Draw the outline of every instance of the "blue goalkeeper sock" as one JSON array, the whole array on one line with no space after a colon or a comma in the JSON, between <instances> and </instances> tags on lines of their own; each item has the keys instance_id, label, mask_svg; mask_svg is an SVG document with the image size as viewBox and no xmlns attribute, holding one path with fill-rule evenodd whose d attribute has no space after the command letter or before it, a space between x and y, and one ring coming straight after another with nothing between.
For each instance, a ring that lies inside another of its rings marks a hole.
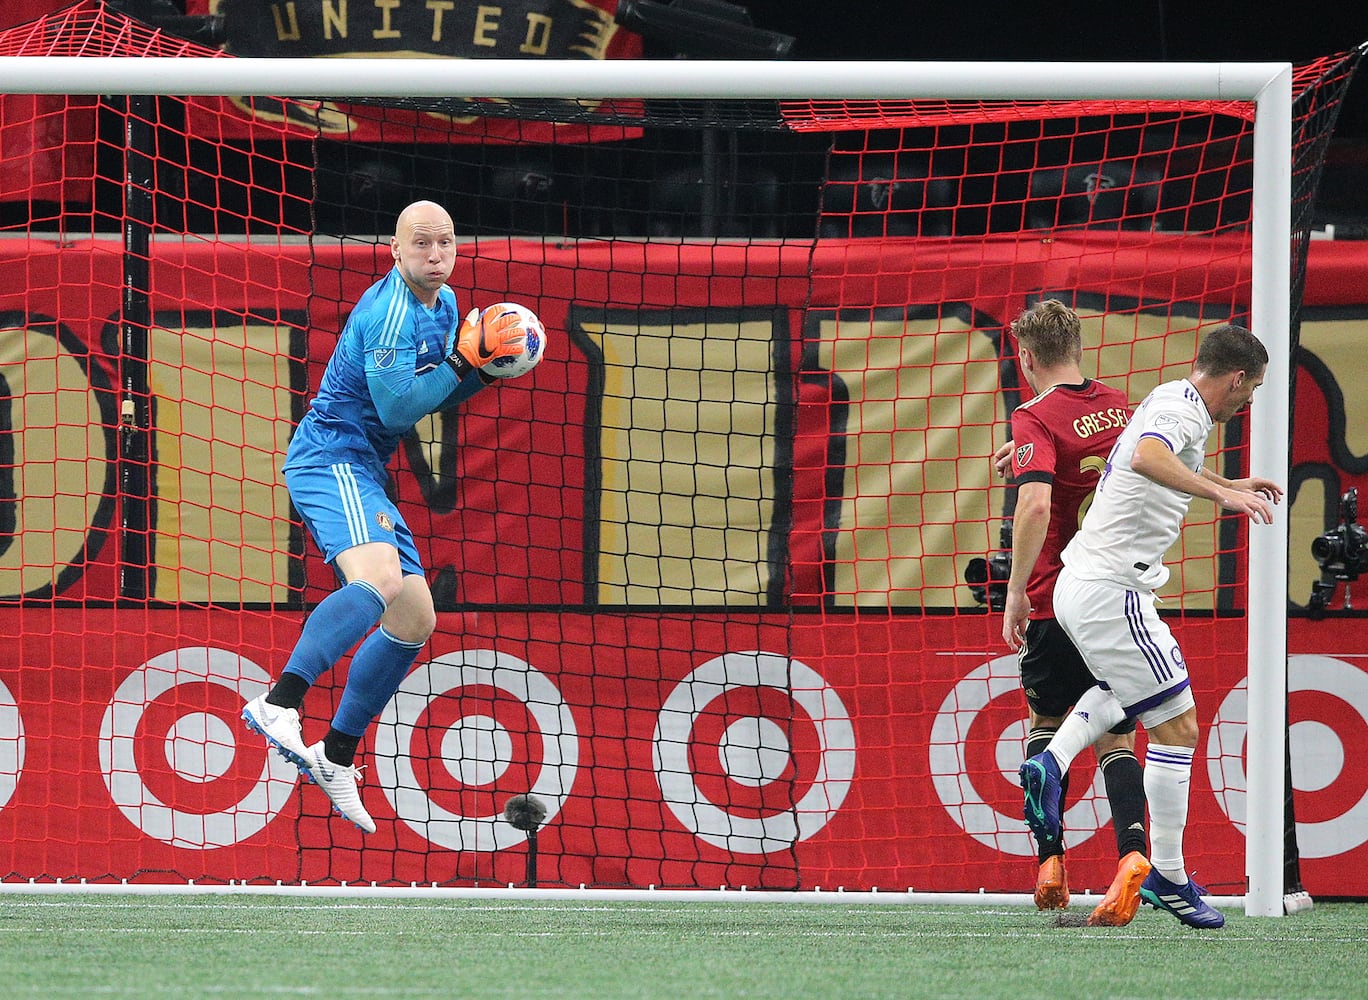
<instances>
[{"instance_id":1,"label":"blue goalkeeper sock","mask_svg":"<svg viewBox=\"0 0 1368 1000\"><path fill-rule=\"evenodd\" d=\"M335 591L317 605L306 621L301 635L283 671L301 677L311 686L325 670L330 668L377 623L387 607L385 601L373 586L362 581L354 581Z\"/></svg>"},{"instance_id":2,"label":"blue goalkeeper sock","mask_svg":"<svg viewBox=\"0 0 1368 1000\"><path fill-rule=\"evenodd\" d=\"M394 695L425 642L405 642L394 637L382 626L369 636L352 658L345 687L333 723L333 728L347 734L361 736Z\"/></svg>"}]
</instances>

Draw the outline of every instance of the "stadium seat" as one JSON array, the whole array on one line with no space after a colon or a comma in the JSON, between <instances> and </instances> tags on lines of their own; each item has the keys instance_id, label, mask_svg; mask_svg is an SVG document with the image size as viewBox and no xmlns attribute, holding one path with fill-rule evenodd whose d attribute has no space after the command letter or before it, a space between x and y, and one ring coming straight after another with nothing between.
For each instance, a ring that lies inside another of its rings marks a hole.
<instances>
[{"instance_id":1,"label":"stadium seat","mask_svg":"<svg viewBox=\"0 0 1368 1000\"><path fill-rule=\"evenodd\" d=\"M1034 171L1030 179L1026 226L1032 229L1049 229L1067 227L1142 229L1154 228L1162 178L1157 172L1135 160L1127 159Z\"/></svg>"},{"instance_id":2,"label":"stadium seat","mask_svg":"<svg viewBox=\"0 0 1368 1000\"><path fill-rule=\"evenodd\" d=\"M691 164L665 171L653 179L650 187L648 229L651 236L705 236L775 238L779 236L779 182L772 170L746 163L733 171L719 171L711 206L706 203L702 165Z\"/></svg>"},{"instance_id":3,"label":"stadium seat","mask_svg":"<svg viewBox=\"0 0 1368 1000\"><path fill-rule=\"evenodd\" d=\"M832 154L828 177L822 189L820 235L827 238L949 235L952 228L951 207L956 199L954 182L946 178L933 177L924 155L894 152L838 152Z\"/></svg>"}]
</instances>

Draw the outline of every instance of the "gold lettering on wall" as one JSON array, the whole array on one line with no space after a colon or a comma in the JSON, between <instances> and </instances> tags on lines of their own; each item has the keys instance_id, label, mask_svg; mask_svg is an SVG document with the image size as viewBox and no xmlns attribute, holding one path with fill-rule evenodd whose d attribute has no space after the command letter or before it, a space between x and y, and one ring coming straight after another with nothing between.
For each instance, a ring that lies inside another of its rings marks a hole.
<instances>
[{"instance_id":1,"label":"gold lettering on wall","mask_svg":"<svg viewBox=\"0 0 1368 1000\"><path fill-rule=\"evenodd\" d=\"M288 599L290 505L279 470L292 427L289 358L290 326L262 322L214 321L206 314L185 317L183 330L156 326L149 331L150 385L156 402L154 432L158 458L154 502L155 599L173 602L282 602Z\"/></svg>"},{"instance_id":2,"label":"gold lettering on wall","mask_svg":"<svg viewBox=\"0 0 1368 1000\"><path fill-rule=\"evenodd\" d=\"M835 532L834 601L841 606L896 607L934 607L973 606L973 600L961 579L965 553L981 554L996 546L1001 496L990 477L994 432L1005 420L999 389L996 351L992 339L947 311L908 317L889 310L825 320L820 326L819 367L839 375L848 393L844 473L839 526Z\"/></svg>"},{"instance_id":3,"label":"gold lettering on wall","mask_svg":"<svg viewBox=\"0 0 1368 1000\"><path fill-rule=\"evenodd\" d=\"M551 18L543 14L527 13L527 29L525 39L519 49L520 54L540 56L546 54L550 38L553 22Z\"/></svg>"},{"instance_id":4,"label":"gold lettering on wall","mask_svg":"<svg viewBox=\"0 0 1368 1000\"><path fill-rule=\"evenodd\" d=\"M79 561L99 506L108 468L117 458L107 452L99 403L79 359L66 350L51 329L0 328L0 382L6 389L0 404L7 412L5 434L12 453L0 475L0 493L13 508L13 533L0 538L0 593L11 598L55 585L64 571Z\"/></svg>"},{"instance_id":5,"label":"gold lettering on wall","mask_svg":"<svg viewBox=\"0 0 1368 1000\"><path fill-rule=\"evenodd\" d=\"M777 388L773 372L773 322L743 321L720 314L716 320L672 323L666 315L656 322L645 312L639 322L583 326L584 333L602 349L604 372L600 442L601 460L599 598L603 603L639 605L714 604L755 607L765 602L770 580L768 554L774 518Z\"/></svg>"},{"instance_id":6,"label":"gold lettering on wall","mask_svg":"<svg viewBox=\"0 0 1368 1000\"><path fill-rule=\"evenodd\" d=\"M301 37L295 2L289 2L284 5L283 14L281 4L272 4L271 9L275 25L278 41L298 41Z\"/></svg>"},{"instance_id":7,"label":"gold lettering on wall","mask_svg":"<svg viewBox=\"0 0 1368 1000\"><path fill-rule=\"evenodd\" d=\"M427 0L426 6L433 14L431 40L436 43L442 41L443 35L443 13L454 10L454 0Z\"/></svg>"},{"instance_id":8,"label":"gold lettering on wall","mask_svg":"<svg viewBox=\"0 0 1368 1000\"><path fill-rule=\"evenodd\" d=\"M373 0L375 7L382 12L381 27L372 31L372 37L376 39L396 39L401 37L401 32L392 27L392 12L401 6L401 0Z\"/></svg>"},{"instance_id":9,"label":"gold lettering on wall","mask_svg":"<svg viewBox=\"0 0 1368 1000\"><path fill-rule=\"evenodd\" d=\"M1368 454L1368 394L1362 394L1354 388L1362 361L1363 345L1368 337L1368 322L1361 318L1303 319L1300 336L1300 348L1325 365L1339 389L1337 402L1344 407L1340 420L1332 411L1328 433L1339 438L1327 443L1354 457ZM1304 605L1312 592L1312 584L1321 579L1320 567L1310 552L1312 540L1337 524L1338 493L1354 484L1346 479L1340 483L1341 491L1313 478L1302 482L1286 513L1280 510L1275 513L1275 518L1286 516L1290 538L1289 559L1289 596L1292 601ZM1360 494L1360 524L1368 523L1368 496ZM1325 405L1330 412L1335 408L1328 398L1322 403L1311 399L1312 405ZM1299 387L1297 399L1299 405L1306 401ZM1319 387L1312 387L1311 394L1320 396ZM1342 426L1342 438L1334 433Z\"/></svg>"},{"instance_id":10,"label":"gold lettering on wall","mask_svg":"<svg viewBox=\"0 0 1368 1000\"><path fill-rule=\"evenodd\" d=\"M347 38L347 0L323 0L322 10L324 38L332 39L335 33L337 37Z\"/></svg>"},{"instance_id":11,"label":"gold lettering on wall","mask_svg":"<svg viewBox=\"0 0 1368 1000\"><path fill-rule=\"evenodd\" d=\"M480 5L477 10L476 21L473 40L473 44L484 47L495 47L497 43L496 34L498 30L498 19L502 14L502 7Z\"/></svg>"}]
</instances>

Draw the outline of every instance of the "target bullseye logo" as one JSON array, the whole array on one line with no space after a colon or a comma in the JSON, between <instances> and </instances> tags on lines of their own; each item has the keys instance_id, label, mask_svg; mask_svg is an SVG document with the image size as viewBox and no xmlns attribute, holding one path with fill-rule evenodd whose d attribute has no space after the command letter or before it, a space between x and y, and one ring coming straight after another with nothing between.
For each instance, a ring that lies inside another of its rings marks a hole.
<instances>
[{"instance_id":1,"label":"target bullseye logo","mask_svg":"<svg viewBox=\"0 0 1368 1000\"><path fill-rule=\"evenodd\" d=\"M727 653L703 664L680 681L662 704L654 736L654 767L664 801L678 821L702 841L734 853L760 854L787 849L819 832L841 808L854 776L856 745L849 714L837 693L810 666L777 654L752 651Z\"/></svg>"},{"instance_id":2,"label":"target bullseye logo","mask_svg":"<svg viewBox=\"0 0 1368 1000\"><path fill-rule=\"evenodd\" d=\"M25 752L25 735L21 717L17 703L7 686L0 682L0 809L5 808L15 791L24 766Z\"/></svg>"},{"instance_id":3,"label":"target bullseye logo","mask_svg":"<svg viewBox=\"0 0 1368 1000\"><path fill-rule=\"evenodd\" d=\"M1345 766L1368 740L1368 674L1348 662L1327 655L1293 655L1288 658L1288 698L1293 721L1289 731L1293 786L1300 794L1296 802L1298 851L1304 858L1327 858L1350 853L1368 841L1368 782L1362 768ZM1241 833L1245 832L1247 780L1244 759L1248 714L1248 681L1242 680L1223 700L1209 730L1207 741L1208 775L1219 806ZM1322 719L1335 719L1334 727Z\"/></svg>"},{"instance_id":4,"label":"target bullseye logo","mask_svg":"<svg viewBox=\"0 0 1368 1000\"><path fill-rule=\"evenodd\" d=\"M237 716L243 702L262 692L271 682L265 670L236 653L210 647L186 647L159 654L131 672L118 687L103 716L98 744L102 775L112 800L127 819L147 835L175 847L195 849L217 848L240 842L264 828L287 804L298 777L297 768L251 741L240 747L237 738L246 731L228 722Z\"/></svg>"},{"instance_id":5,"label":"target bullseye logo","mask_svg":"<svg viewBox=\"0 0 1368 1000\"><path fill-rule=\"evenodd\" d=\"M953 687L941 705L931 729L929 762L933 785L946 812L957 825L977 841L994 850L1021 857L1035 857L1036 843L1024 826L1017 772L1023 758L1026 725L1017 656L1008 654L976 667ZM1088 793L1065 811L1063 824L1069 832L1069 842L1075 845L1085 842L1107 823L1111 815L1105 794L1105 783L1098 769ZM985 773L995 785L993 799L1018 804L1017 811L1009 815L992 806L974 782L984 780Z\"/></svg>"},{"instance_id":6,"label":"target bullseye logo","mask_svg":"<svg viewBox=\"0 0 1368 1000\"><path fill-rule=\"evenodd\" d=\"M525 661L506 653L483 649L449 653L411 671L377 722L373 760L379 782L398 819L425 840L450 850L498 851L523 843L528 835L503 821L503 803L510 795L528 793L546 802L546 822L559 812L574 783L578 767L579 739L573 716L554 683Z\"/></svg>"}]
</instances>

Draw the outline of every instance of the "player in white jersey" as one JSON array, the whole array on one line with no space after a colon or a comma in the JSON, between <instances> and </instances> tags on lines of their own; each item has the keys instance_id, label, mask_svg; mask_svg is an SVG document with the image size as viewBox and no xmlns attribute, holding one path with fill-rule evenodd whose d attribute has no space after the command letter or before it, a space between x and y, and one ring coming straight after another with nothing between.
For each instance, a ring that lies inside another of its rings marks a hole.
<instances>
[{"instance_id":1,"label":"player in white jersey","mask_svg":"<svg viewBox=\"0 0 1368 1000\"><path fill-rule=\"evenodd\" d=\"M1231 418L1248 404L1264 377L1268 356L1262 344L1245 328L1225 324L1205 335L1190 377L1159 385L1140 405L1111 453L1080 531L1064 550L1062 570L1053 596L1056 615L1100 683L1082 696L1045 751L1021 765L1027 821L1038 838L1048 838L1059 830L1059 780L1077 754L1123 718L1138 717L1150 736L1145 761L1145 790L1149 805L1152 872L1138 891L1144 900L1194 927L1221 927L1225 918L1201 899L1204 890L1190 879L1182 856L1191 764L1198 737L1196 710L1184 659L1169 629L1155 609L1155 590L1170 576L1162 557L1178 536L1191 498L1198 495L1265 525L1272 522L1272 505L1282 497L1281 487L1259 476L1230 481L1203 467L1206 440L1214 426Z\"/></svg>"}]
</instances>

